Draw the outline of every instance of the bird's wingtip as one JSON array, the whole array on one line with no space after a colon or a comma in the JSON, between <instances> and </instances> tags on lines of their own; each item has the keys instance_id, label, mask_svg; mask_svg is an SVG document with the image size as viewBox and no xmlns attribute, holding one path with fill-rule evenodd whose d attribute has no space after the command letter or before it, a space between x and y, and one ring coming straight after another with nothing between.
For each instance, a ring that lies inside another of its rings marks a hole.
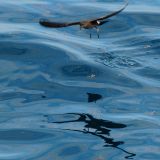
<instances>
[{"instance_id":1,"label":"bird's wingtip","mask_svg":"<svg viewBox=\"0 0 160 160\"><path fill-rule=\"evenodd\" d=\"M40 19L39 20L39 24L43 25L46 21L47 20L42 18Z\"/></svg>"}]
</instances>

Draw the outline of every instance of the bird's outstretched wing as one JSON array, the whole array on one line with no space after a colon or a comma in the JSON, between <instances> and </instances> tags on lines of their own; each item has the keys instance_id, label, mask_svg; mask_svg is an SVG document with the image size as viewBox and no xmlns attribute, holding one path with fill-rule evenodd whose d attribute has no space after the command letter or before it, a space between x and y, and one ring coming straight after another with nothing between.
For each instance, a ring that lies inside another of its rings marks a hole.
<instances>
[{"instance_id":1,"label":"bird's outstretched wing","mask_svg":"<svg viewBox=\"0 0 160 160\"><path fill-rule=\"evenodd\" d=\"M107 15L100 17L96 19L93 20L103 20L109 18L118 14L124 10L127 6L128 4L128 0L126 0L126 4L120 9L117 11L111 13Z\"/></svg>"},{"instance_id":2,"label":"bird's outstretched wing","mask_svg":"<svg viewBox=\"0 0 160 160\"><path fill-rule=\"evenodd\" d=\"M42 26L54 28L58 28L70 26L74 25L78 25L81 23L79 22L65 23L66 22L63 23L55 22L41 19L39 22Z\"/></svg>"},{"instance_id":3,"label":"bird's outstretched wing","mask_svg":"<svg viewBox=\"0 0 160 160\"><path fill-rule=\"evenodd\" d=\"M128 0L126 0L126 4L119 10L107 15L94 19L88 20L84 20L81 22L82 21L76 22L70 22L72 23L65 22L63 23L55 22L47 20L41 19L39 22L42 26L54 28L68 27L69 26L75 25L79 25L83 22L92 21L103 20L109 18L118 14L124 10L128 4ZM106 20L105 22L107 22Z\"/></svg>"}]
</instances>

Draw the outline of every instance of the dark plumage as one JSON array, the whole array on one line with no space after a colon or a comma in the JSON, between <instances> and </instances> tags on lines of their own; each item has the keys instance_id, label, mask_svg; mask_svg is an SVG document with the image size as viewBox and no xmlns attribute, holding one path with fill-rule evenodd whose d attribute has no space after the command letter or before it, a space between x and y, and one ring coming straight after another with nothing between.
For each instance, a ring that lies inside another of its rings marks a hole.
<instances>
[{"instance_id":1,"label":"dark plumage","mask_svg":"<svg viewBox=\"0 0 160 160\"><path fill-rule=\"evenodd\" d=\"M88 97L88 102L95 102L96 104L96 101L102 98L102 95L93 93L87 93Z\"/></svg>"},{"instance_id":2,"label":"dark plumage","mask_svg":"<svg viewBox=\"0 0 160 160\"><path fill-rule=\"evenodd\" d=\"M98 39L99 37L99 29L96 27L102 25L107 22L105 19L107 19L118 14L124 10L128 4L128 0L126 0L126 4L120 9L119 10L114 12L101 17L89 20L86 20L74 22L64 22L62 23L50 21L42 19L39 22L42 26L54 28L68 27L69 26L76 25L80 25L80 29L82 28L87 29L91 29L95 28L97 31ZM91 35L90 33L90 37L91 39ZM103 21L104 19L106 21Z\"/></svg>"}]
</instances>

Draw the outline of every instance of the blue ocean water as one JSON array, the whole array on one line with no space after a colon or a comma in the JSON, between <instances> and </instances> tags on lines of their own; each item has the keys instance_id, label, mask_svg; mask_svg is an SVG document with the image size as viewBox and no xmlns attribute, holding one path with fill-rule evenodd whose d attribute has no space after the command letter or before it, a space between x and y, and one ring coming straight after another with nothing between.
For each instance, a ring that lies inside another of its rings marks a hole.
<instances>
[{"instance_id":1,"label":"blue ocean water","mask_svg":"<svg viewBox=\"0 0 160 160\"><path fill-rule=\"evenodd\" d=\"M74 26L63 28L53 29L44 27L39 25L39 19L44 18L48 18L57 21L75 21L90 18L97 17L116 10L123 6L124 1L118 0L44 0L0 0L0 86L1 90L0 95L0 160L110 160L124 160L128 159L141 160L160 160L160 18L160 0L129 0L129 4L125 10L120 14L110 19L109 22L100 27L100 38L98 39L95 30L92 31L92 39L89 38L89 31L85 30L79 30L79 26Z\"/></svg>"}]
</instances>

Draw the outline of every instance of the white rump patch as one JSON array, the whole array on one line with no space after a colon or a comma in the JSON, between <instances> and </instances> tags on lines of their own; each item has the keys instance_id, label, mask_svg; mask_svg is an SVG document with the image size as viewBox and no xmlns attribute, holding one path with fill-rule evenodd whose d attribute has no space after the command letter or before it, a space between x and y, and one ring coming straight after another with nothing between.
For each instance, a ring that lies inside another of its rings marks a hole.
<instances>
[{"instance_id":1,"label":"white rump patch","mask_svg":"<svg viewBox=\"0 0 160 160\"><path fill-rule=\"evenodd\" d=\"M100 21L97 21L98 24L100 24Z\"/></svg>"}]
</instances>

